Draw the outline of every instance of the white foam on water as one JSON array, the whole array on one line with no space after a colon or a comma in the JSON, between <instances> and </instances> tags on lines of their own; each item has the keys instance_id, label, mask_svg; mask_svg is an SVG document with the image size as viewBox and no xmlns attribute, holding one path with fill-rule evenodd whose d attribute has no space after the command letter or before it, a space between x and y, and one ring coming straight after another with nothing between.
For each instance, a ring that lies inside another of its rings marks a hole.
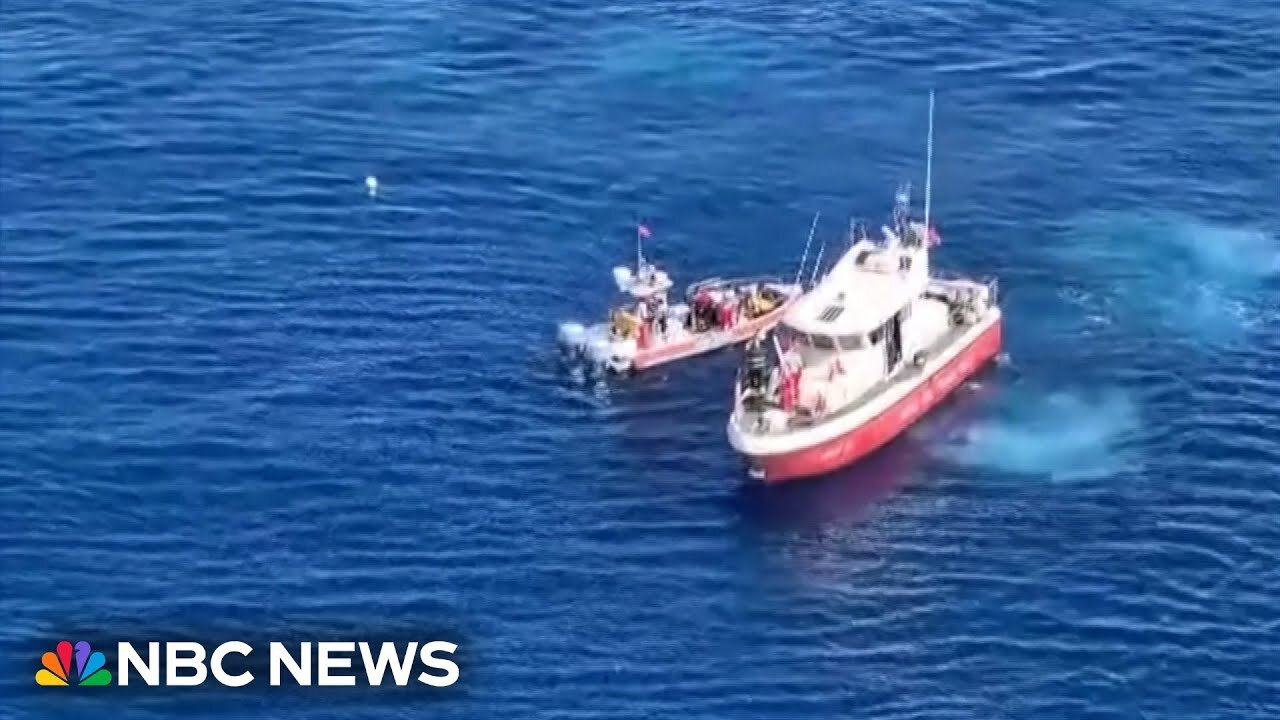
<instances>
[{"instance_id":1,"label":"white foam on water","mask_svg":"<svg viewBox=\"0 0 1280 720\"><path fill-rule=\"evenodd\" d=\"M1115 389L1107 389L1095 393L1075 392L1057 392L1041 396L1023 395L1008 403L998 416L976 421L939 451L945 459L965 465L1014 473L1044 476L1054 480L1069 480L1110 475L1129 466L1121 443L1140 428L1140 414L1136 405L1125 392Z\"/></svg>"}]
</instances>

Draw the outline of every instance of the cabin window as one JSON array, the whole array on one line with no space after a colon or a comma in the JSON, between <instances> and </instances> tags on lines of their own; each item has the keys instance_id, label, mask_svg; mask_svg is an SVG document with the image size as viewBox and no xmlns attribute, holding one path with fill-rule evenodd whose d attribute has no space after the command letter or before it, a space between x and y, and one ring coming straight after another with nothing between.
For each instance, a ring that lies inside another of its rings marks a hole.
<instances>
[{"instance_id":1,"label":"cabin window","mask_svg":"<svg viewBox=\"0 0 1280 720\"><path fill-rule=\"evenodd\" d=\"M855 260L856 265L860 266L865 265L866 261L872 255L872 251L864 250L859 253Z\"/></svg>"},{"instance_id":2,"label":"cabin window","mask_svg":"<svg viewBox=\"0 0 1280 720\"><path fill-rule=\"evenodd\" d=\"M899 256L899 270L905 272L910 270L912 263L912 258L905 255Z\"/></svg>"},{"instance_id":3,"label":"cabin window","mask_svg":"<svg viewBox=\"0 0 1280 720\"><path fill-rule=\"evenodd\" d=\"M816 335L812 335L811 339L813 347L820 350L834 350L836 347L834 339L828 336Z\"/></svg>"},{"instance_id":4,"label":"cabin window","mask_svg":"<svg viewBox=\"0 0 1280 720\"><path fill-rule=\"evenodd\" d=\"M859 335L846 335L838 338L838 343L841 350L847 351L856 350L862 347L862 337Z\"/></svg>"},{"instance_id":5,"label":"cabin window","mask_svg":"<svg viewBox=\"0 0 1280 720\"><path fill-rule=\"evenodd\" d=\"M868 337L870 345L878 345L883 335L883 328L879 328L879 327L869 333Z\"/></svg>"},{"instance_id":6,"label":"cabin window","mask_svg":"<svg viewBox=\"0 0 1280 720\"><path fill-rule=\"evenodd\" d=\"M804 347L809 345L809 337L786 325L778 325L776 331L776 336L780 344L784 347Z\"/></svg>"}]
</instances>

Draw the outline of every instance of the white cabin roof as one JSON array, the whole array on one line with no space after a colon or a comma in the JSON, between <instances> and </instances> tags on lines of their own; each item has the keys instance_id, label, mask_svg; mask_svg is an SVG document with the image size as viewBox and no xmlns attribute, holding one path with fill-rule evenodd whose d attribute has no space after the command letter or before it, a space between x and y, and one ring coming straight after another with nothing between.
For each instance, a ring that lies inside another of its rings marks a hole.
<instances>
[{"instance_id":1,"label":"white cabin roof","mask_svg":"<svg viewBox=\"0 0 1280 720\"><path fill-rule=\"evenodd\" d=\"M800 298L787 312L781 322L800 333L829 336L864 335L881 326L896 312L923 293L928 283L928 251L922 247L897 247L887 248L862 240L848 250L814 288ZM908 267L904 270L901 258L907 258Z\"/></svg>"},{"instance_id":2,"label":"white cabin roof","mask_svg":"<svg viewBox=\"0 0 1280 720\"><path fill-rule=\"evenodd\" d=\"M614 279L620 291L633 297L639 299L666 293L674 285L667 272L658 269L652 265L644 265L641 274L634 274L630 268L624 266L614 267L613 272Z\"/></svg>"}]
</instances>

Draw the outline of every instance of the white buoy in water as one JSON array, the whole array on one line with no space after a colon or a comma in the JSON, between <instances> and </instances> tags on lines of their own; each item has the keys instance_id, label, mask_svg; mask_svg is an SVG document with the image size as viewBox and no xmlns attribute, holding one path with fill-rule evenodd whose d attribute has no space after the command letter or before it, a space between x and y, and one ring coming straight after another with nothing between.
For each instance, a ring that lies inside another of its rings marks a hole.
<instances>
[{"instance_id":1,"label":"white buoy in water","mask_svg":"<svg viewBox=\"0 0 1280 720\"><path fill-rule=\"evenodd\" d=\"M379 183L376 177L372 175L370 175L365 178L365 184L370 197L374 197L377 195Z\"/></svg>"}]
</instances>

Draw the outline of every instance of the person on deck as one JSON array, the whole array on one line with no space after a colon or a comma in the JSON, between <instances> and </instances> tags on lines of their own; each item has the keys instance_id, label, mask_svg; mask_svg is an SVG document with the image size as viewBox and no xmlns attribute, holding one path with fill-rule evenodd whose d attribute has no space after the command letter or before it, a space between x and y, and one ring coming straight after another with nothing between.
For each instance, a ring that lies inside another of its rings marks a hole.
<instances>
[{"instance_id":1,"label":"person on deck","mask_svg":"<svg viewBox=\"0 0 1280 720\"><path fill-rule=\"evenodd\" d=\"M708 290L702 287L695 296L693 311L690 316L693 327L691 329L695 332L701 332L709 328L709 316L711 312L713 301Z\"/></svg>"},{"instance_id":2,"label":"person on deck","mask_svg":"<svg viewBox=\"0 0 1280 720\"><path fill-rule=\"evenodd\" d=\"M635 314L640 327L648 328L652 324L653 317L650 300L646 298L639 301L636 306Z\"/></svg>"},{"instance_id":3,"label":"person on deck","mask_svg":"<svg viewBox=\"0 0 1280 720\"><path fill-rule=\"evenodd\" d=\"M764 332L755 335L748 341L745 352L746 386L756 394L762 393L767 382L767 362L763 345Z\"/></svg>"},{"instance_id":4,"label":"person on deck","mask_svg":"<svg viewBox=\"0 0 1280 720\"><path fill-rule=\"evenodd\" d=\"M803 360L797 348L791 347L783 352L780 362L781 408L789 413L796 409L800 395L800 381L803 368Z\"/></svg>"},{"instance_id":5,"label":"person on deck","mask_svg":"<svg viewBox=\"0 0 1280 720\"><path fill-rule=\"evenodd\" d=\"M719 323L722 328L727 330L733 328L737 307L737 302L736 295L731 287L725 291L724 297L719 308Z\"/></svg>"},{"instance_id":6,"label":"person on deck","mask_svg":"<svg viewBox=\"0 0 1280 720\"><path fill-rule=\"evenodd\" d=\"M621 338L629 338L634 331L636 326L636 319L632 314L621 308L614 309L612 321L612 333L614 337Z\"/></svg>"},{"instance_id":7,"label":"person on deck","mask_svg":"<svg viewBox=\"0 0 1280 720\"><path fill-rule=\"evenodd\" d=\"M762 288L758 285L754 286L751 294L748 298L748 317L752 319L758 318L773 310L774 304L766 297Z\"/></svg>"}]
</instances>

